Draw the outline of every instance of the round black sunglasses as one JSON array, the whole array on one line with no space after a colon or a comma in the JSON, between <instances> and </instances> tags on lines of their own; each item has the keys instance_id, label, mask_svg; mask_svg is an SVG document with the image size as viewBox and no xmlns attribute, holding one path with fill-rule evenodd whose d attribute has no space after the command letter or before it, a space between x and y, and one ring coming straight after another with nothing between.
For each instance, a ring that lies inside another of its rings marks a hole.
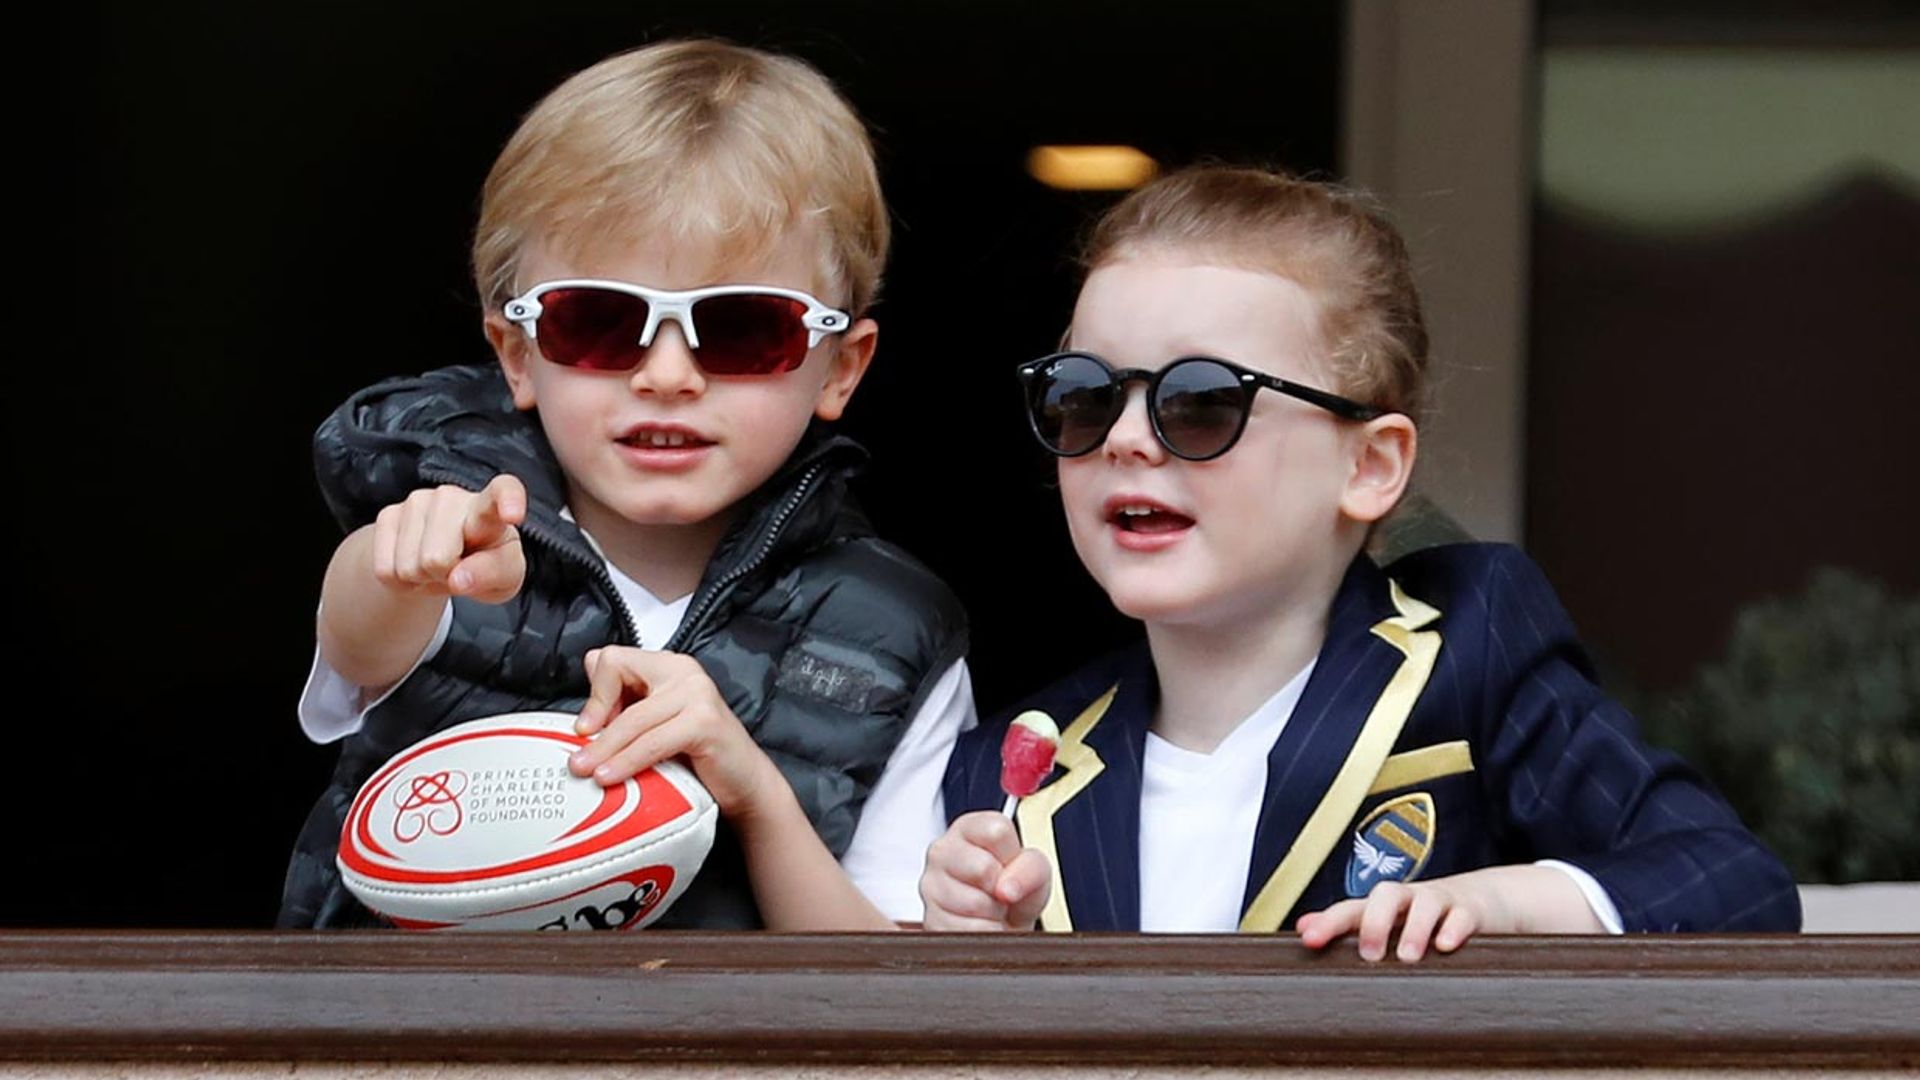
<instances>
[{"instance_id":1,"label":"round black sunglasses","mask_svg":"<svg viewBox=\"0 0 1920 1080\"><path fill-rule=\"evenodd\" d=\"M1082 456L1101 446L1125 408L1128 383L1145 382L1148 413L1154 435L1170 453L1185 460L1204 461L1224 455L1243 434L1255 395L1262 388L1274 390L1355 421L1371 420L1389 411L1263 373L1218 358L1196 356L1177 359L1156 371L1134 368L1116 369L1094 354L1083 352L1061 352L1019 365L1016 372L1024 387L1030 427L1045 449L1060 457Z\"/></svg>"}]
</instances>

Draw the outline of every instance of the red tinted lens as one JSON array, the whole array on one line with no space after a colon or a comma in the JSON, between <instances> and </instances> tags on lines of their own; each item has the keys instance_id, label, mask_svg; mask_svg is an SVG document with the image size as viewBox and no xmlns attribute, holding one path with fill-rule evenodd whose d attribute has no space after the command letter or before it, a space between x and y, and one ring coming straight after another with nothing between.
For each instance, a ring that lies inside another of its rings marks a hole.
<instances>
[{"instance_id":1,"label":"red tinted lens","mask_svg":"<svg viewBox=\"0 0 1920 1080\"><path fill-rule=\"evenodd\" d=\"M600 288L582 287L550 290L539 297L542 308L536 327L538 349L548 360L561 365L611 371L628 371L642 360L645 352L638 343L649 316L649 304L639 297Z\"/></svg>"},{"instance_id":2,"label":"red tinted lens","mask_svg":"<svg viewBox=\"0 0 1920 1080\"><path fill-rule=\"evenodd\" d=\"M694 303L693 318L699 341L694 357L703 371L720 376L749 376L775 374L795 370L804 362L809 346L809 332L803 321L808 306L798 300L765 294L740 294L709 297Z\"/></svg>"}]
</instances>

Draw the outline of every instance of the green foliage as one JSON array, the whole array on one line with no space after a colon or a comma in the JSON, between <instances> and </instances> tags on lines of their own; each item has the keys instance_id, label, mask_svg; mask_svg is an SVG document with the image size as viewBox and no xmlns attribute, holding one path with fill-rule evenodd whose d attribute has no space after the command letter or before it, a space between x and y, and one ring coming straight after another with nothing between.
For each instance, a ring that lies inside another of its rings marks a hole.
<instances>
[{"instance_id":1,"label":"green foliage","mask_svg":"<svg viewBox=\"0 0 1920 1080\"><path fill-rule=\"evenodd\" d=\"M1920 879L1920 600L1896 598L1877 583L1840 569L1822 568L1801 596L1757 603L1739 613L1725 659L1702 669L1689 687L1650 706L1642 716L1651 740L1678 750L1717 785L1746 821L1804 883Z\"/></svg>"}]
</instances>

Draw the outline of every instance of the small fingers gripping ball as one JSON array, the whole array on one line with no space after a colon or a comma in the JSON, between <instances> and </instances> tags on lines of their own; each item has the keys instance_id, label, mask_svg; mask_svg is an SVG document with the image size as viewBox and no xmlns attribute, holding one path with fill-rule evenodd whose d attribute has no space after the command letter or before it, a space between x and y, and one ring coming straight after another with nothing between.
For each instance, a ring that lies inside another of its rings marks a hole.
<instances>
[{"instance_id":1,"label":"small fingers gripping ball","mask_svg":"<svg viewBox=\"0 0 1920 1080\"><path fill-rule=\"evenodd\" d=\"M1054 721L1044 712L1029 710L1016 717L1009 727L1002 743L1001 787L1008 797L1006 813L1011 816L1017 800L1036 792L1052 770L1060 740L1060 733Z\"/></svg>"},{"instance_id":2,"label":"small fingers gripping ball","mask_svg":"<svg viewBox=\"0 0 1920 1080\"><path fill-rule=\"evenodd\" d=\"M698 872L713 842L718 811L713 798L688 769L670 760L606 788L570 773L567 758L589 740L575 732L571 713L513 713L452 726L400 752L366 782L349 810L336 859L346 886L364 905L406 929L638 929L664 914Z\"/></svg>"}]
</instances>

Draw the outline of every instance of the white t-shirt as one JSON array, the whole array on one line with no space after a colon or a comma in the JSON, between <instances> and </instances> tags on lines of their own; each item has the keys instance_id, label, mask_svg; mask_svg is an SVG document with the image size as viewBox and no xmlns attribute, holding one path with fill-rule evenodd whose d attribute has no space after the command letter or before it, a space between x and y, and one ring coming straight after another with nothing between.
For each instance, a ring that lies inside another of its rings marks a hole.
<instances>
[{"instance_id":1,"label":"white t-shirt","mask_svg":"<svg viewBox=\"0 0 1920 1080\"><path fill-rule=\"evenodd\" d=\"M969 671L961 659L940 675L894 750L867 801L841 864L855 884L888 918L901 922L920 922L924 912L917 888L927 847L945 828L940 785L955 738L977 723ZM315 742L332 742L359 731L367 712L384 700L392 688L370 698L365 689L344 679L325 662L316 647L313 666L298 707L301 729ZM659 649L670 639L685 615L691 596L665 603L608 562L605 567L633 619L641 648ZM452 621L451 603L447 604L431 640L408 674L436 654L445 643Z\"/></svg>"},{"instance_id":2,"label":"white t-shirt","mask_svg":"<svg viewBox=\"0 0 1920 1080\"><path fill-rule=\"evenodd\" d=\"M1149 731L1144 749L1139 846L1140 926L1145 932L1204 932L1237 930L1249 869L1249 861L1267 781L1267 756L1289 720L1313 668L1311 663L1237 725L1209 754L1183 749Z\"/></svg>"}]
</instances>

